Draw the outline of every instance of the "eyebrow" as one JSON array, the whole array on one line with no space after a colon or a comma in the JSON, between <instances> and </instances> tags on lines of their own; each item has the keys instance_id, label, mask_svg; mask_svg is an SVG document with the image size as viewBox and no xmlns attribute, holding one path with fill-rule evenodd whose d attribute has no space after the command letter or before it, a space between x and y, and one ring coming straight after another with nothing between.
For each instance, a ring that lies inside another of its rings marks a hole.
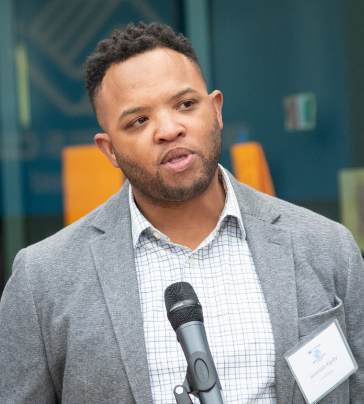
<instances>
[{"instance_id":1,"label":"eyebrow","mask_svg":"<svg viewBox=\"0 0 364 404\"><path fill-rule=\"evenodd\" d=\"M174 95L170 98L170 101L174 100L188 93L194 93L199 94L198 91L190 87L189 87L184 90L181 91Z\"/></svg>"},{"instance_id":2,"label":"eyebrow","mask_svg":"<svg viewBox=\"0 0 364 404\"><path fill-rule=\"evenodd\" d=\"M123 111L119 118L119 121L126 116L132 114L139 112L143 110L151 109L148 107L139 106L141 107L137 107L129 109Z\"/></svg>"}]
</instances>

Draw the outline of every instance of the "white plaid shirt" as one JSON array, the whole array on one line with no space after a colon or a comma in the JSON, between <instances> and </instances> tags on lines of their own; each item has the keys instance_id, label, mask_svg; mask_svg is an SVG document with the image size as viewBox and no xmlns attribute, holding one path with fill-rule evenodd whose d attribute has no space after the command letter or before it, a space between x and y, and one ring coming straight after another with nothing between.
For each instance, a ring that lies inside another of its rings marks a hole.
<instances>
[{"instance_id":1,"label":"white plaid shirt","mask_svg":"<svg viewBox=\"0 0 364 404\"><path fill-rule=\"evenodd\" d=\"M221 384L228 404L239 403L271 404L276 403L275 380L275 349L270 319L261 286L247 242L240 210L233 189L224 169L220 166L223 176L226 195L225 207L213 232L193 251L186 247L172 243L169 238L153 227L137 209L130 186L129 200L131 212L133 241L144 329L151 386L154 403L163 404L175 404L173 388L184 381L187 365L182 349L176 339L176 335L167 318L164 302L164 291L170 284L180 281L187 281L193 286L203 308L204 322L211 352L215 363ZM194 403L198 403L197 399L193 398Z\"/></svg>"}]
</instances>

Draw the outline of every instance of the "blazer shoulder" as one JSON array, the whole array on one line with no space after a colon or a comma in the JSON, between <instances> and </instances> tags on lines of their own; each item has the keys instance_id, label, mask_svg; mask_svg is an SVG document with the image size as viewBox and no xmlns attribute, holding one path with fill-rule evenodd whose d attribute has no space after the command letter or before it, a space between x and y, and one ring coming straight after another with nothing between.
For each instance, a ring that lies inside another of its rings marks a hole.
<instances>
[{"instance_id":1,"label":"blazer shoulder","mask_svg":"<svg viewBox=\"0 0 364 404\"><path fill-rule=\"evenodd\" d=\"M281 214L276 223L279 225L289 228L293 232L299 233L307 237L312 237L315 235L319 236L323 239L346 239L352 233L341 224L324 216L307 209L277 198L269 197L274 200L270 203L275 203Z\"/></svg>"},{"instance_id":2,"label":"blazer shoulder","mask_svg":"<svg viewBox=\"0 0 364 404\"><path fill-rule=\"evenodd\" d=\"M343 225L310 210L299 206L276 197L265 194L254 189L244 184L239 182L234 178L234 187L237 192L238 199L242 212L254 215L260 219L270 221L274 224L284 227L292 231L299 232L306 234L313 234L316 232L333 236L338 235L341 237L351 234Z\"/></svg>"},{"instance_id":3,"label":"blazer shoulder","mask_svg":"<svg viewBox=\"0 0 364 404\"><path fill-rule=\"evenodd\" d=\"M127 183L122 189L112 196L104 203L80 219L64 228L53 235L37 243L26 248L29 254L43 254L49 250L53 254L66 252L69 254L74 250L79 250L82 246L87 245L95 238L99 236L112 227L116 225L121 218L129 213L129 209L127 195ZM101 226L99 224L100 222L107 225Z\"/></svg>"},{"instance_id":4,"label":"blazer shoulder","mask_svg":"<svg viewBox=\"0 0 364 404\"><path fill-rule=\"evenodd\" d=\"M48 251L54 254L62 250L71 251L75 248L79 248L83 244L88 243L95 237L101 233L91 225L104 205L101 205L94 210L75 222L62 229L56 233L26 248L28 254L35 254L44 255Z\"/></svg>"},{"instance_id":5,"label":"blazer shoulder","mask_svg":"<svg viewBox=\"0 0 364 404\"><path fill-rule=\"evenodd\" d=\"M90 244L103 236L106 231L113 226L116 226L122 219L121 215L128 214L129 210L127 203L127 199L121 197L121 190L110 198L110 199L82 218L49 237L35 244L29 246L22 251L19 256L26 265L28 276L32 277L37 276L46 271L51 276L62 276L65 267L76 270L76 268L86 264L86 262L91 260ZM98 224L100 221L109 225L102 229ZM17 266L15 260L14 262L14 270ZM125 205L121 209L119 205Z\"/></svg>"},{"instance_id":6,"label":"blazer shoulder","mask_svg":"<svg viewBox=\"0 0 364 404\"><path fill-rule=\"evenodd\" d=\"M333 266L338 265L347 268L348 255L352 253L357 253L357 247L350 232L343 225L307 209L275 197L260 192L246 185L239 182L231 176L231 181L235 191L243 216L244 222L244 215L250 215L260 220L264 220L272 225L272 230L277 226L289 231L294 243L295 253L299 256L317 262L317 266L324 266L323 261L330 262Z\"/></svg>"}]
</instances>

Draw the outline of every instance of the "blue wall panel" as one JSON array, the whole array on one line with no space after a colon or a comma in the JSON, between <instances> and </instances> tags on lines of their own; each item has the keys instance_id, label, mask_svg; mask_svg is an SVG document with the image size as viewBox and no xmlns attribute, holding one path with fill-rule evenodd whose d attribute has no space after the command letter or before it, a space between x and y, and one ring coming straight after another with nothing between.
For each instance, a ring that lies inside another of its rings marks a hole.
<instances>
[{"instance_id":1,"label":"blue wall panel","mask_svg":"<svg viewBox=\"0 0 364 404\"><path fill-rule=\"evenodd\" d=\"M223 118L225 124L249 128L249 139L261 142L266 153L278 197L291 201L300 200L336 198L338 194L337 170L351 165L349 135L347 81L343 5L341 0L284 0L277 2L266 0L249 1L231 0L227 3L222 0L212 0L212 17L215 87L221 90L224 96ZM283 97L302 92L315 92L317 101L317 128L306 132L285 132L284 125ZM228 147L233 139L225 137L222 163L230 167Z\"/></svg>"}]
</instances>

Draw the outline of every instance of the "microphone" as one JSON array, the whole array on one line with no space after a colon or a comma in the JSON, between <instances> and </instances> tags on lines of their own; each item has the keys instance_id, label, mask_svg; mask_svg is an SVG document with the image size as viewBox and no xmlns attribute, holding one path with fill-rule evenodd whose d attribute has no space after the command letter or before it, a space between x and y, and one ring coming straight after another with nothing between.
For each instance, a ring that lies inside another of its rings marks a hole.
<instances>
[{"instance_id":1,"label":"microphone","mask_svg":"<svg viewBox=\"0 0 364 404\"><path fill-rule=\"evenodd\" d=\"M187 282L177 282L167 287L164 297L167 315L172 327L177 335L177 339L183 350L188 365L186 378L182 386L176 386L174 393L178 403L188 403L185 398L189 399L187 393L191 393L199 399L201 404L224 404L225 400L210 350L207 339L202 311L202 307L192 286ZM178 394L181 394L179 402Z\"/></svg>"}]
</instances>

